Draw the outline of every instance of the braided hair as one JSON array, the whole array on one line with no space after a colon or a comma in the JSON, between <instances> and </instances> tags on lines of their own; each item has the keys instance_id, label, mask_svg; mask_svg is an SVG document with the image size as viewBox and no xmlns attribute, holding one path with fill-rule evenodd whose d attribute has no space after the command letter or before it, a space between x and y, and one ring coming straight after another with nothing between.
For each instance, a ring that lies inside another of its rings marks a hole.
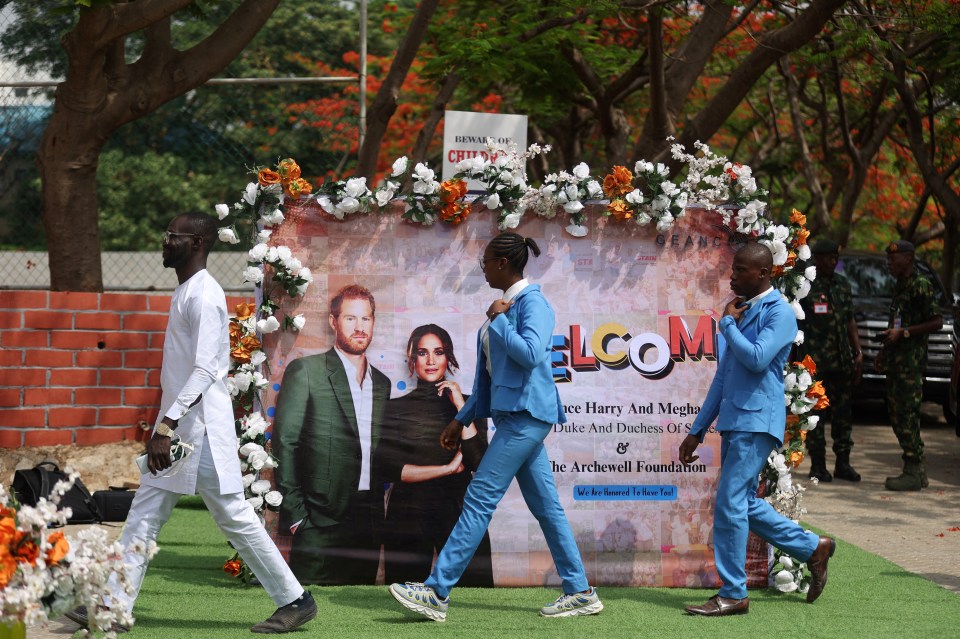
<instances>
[{"instance_id":1,"label":"braided hair","mask_svg":"<svg viewBox=\"0 0 960 639\"><path fill-rule=\"evenodd\" d=\"M506 258L511 268L521 276L528 260L528 252L533 252L535 258L541 254L541 250L533 239L523 237L515 232L503 232L491 240L489 246L493 258Z\"/></svg>"}]
</instances>

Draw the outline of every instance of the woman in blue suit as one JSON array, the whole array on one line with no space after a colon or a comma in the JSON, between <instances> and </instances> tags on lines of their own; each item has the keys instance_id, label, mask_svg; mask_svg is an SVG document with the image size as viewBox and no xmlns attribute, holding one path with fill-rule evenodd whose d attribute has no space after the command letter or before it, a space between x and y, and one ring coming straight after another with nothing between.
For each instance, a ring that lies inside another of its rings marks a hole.
<instances>
[{"instance_id":1,"label":"woman in blue suit","mask_svg":"<svg viewBox=\"0 0 960 639\"><path fill-rule=\"evenodd\" d=\"M445 621L450 590L458 582L486 531L494 511L515 476L531 513L538 519L562 581L563 593L556 601L540 609L540 616L557 617L597 614L604 608L594 588L590 587L574 535L560 503L543 442L555 424L566 419L552 375L550 355L555 313L537 286L529 283L522 275L530 252L539 257L540 249L533 240L508 231L494 238L487 246L479 263L489 285L505 293L486 310L488 319L478 333L478 361L472 395L441 435L441 445L456 450L464 424L491 416L497 429L466 493L461 516L437 558L433 571L425 583L392 584L389 591L404 607L437 621Z\"/></svg>"}]
</instances>

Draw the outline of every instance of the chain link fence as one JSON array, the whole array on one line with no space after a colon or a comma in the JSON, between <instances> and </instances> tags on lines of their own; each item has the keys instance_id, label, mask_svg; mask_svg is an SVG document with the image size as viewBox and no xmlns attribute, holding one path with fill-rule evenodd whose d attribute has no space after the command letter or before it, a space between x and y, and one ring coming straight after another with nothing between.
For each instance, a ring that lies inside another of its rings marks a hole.
<instances>
[{"instance_id":1,"label":"chain link fence","mask_svg":"<svg viewBox=\"0 0 960 639\"><path fill-rule=\"evenodd\" d=\"M311 126L309 115L289 107L322 97L356 78L289 78L277 79L217 79L160 107L157 111L118 129L100 155L97 179L104 286L108 290L162 290L176 285L163 270L159 256L161 234L174 214L191 210L213 211L215 203L237 201L255 166L273 165L282 157L294 157L320 175L344 162L343 152L329 152L323 128ZM41 188L36 159L46 125L52 113L56 79L27 69L0 48L0 273L0 288L45 288L49 286L44 228L41 213ZM17 19L9 9L0 11L0 35ZM235 253L236 258L217 257L224 264L241 264L235 273L242 271L243 255ZM234 291L239 279L224 271L224 287ZM239 247L220 246L217 251L238 251Z\"/></svg>"}]
</instances>

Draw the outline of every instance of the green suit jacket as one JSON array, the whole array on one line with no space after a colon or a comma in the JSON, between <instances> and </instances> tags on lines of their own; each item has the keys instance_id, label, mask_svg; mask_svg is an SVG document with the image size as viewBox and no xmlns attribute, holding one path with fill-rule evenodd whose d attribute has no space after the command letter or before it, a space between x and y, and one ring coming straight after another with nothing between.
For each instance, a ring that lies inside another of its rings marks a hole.
<instances>
[{"instance_id":1,"label":"green suit jacket","mask_svg":"<svg viewBox=\"0 0 960 639\"><path fill-rule=\"evenodd\" d=\"M361 450L356 416L346 371L337 353L332 349L324 353L300 358L291 362L286 368L278 397L273 430L273 453L278 461L275 477L283 498L280 508L280 525L284 531L303 519L316 527L333 526L343 521L357 493L361 469ZM373 387L371 461L375 456L381 434L385 408L390 395L391 381L381 372L371 366ZM372 467L370 490L382 496L383 482L376 468Z\"/></svg>"}]
</instances>

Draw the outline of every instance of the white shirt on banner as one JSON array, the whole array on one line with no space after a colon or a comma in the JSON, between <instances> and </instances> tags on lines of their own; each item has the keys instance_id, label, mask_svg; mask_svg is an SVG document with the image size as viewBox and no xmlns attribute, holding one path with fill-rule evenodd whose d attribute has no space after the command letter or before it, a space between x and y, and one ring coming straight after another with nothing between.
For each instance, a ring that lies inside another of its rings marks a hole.
<instances>
[{"instance_id":1,"label":"white shirt on banner","mask_svg":"<svg viewBox=\"0 0 960 639\"><path fill-rule=\"evenodd\" d=\"M367 362L362 382L357 382L357 367L349 360L345 354L335 347L335 351L340 358L345 368L350 387L353 405L357 421L358 431L362 457L361 462L361 469L358 490L363 491L370 490L371 478L372 422L373 384L369 361Z\"/></svg>"}]
</instances>

